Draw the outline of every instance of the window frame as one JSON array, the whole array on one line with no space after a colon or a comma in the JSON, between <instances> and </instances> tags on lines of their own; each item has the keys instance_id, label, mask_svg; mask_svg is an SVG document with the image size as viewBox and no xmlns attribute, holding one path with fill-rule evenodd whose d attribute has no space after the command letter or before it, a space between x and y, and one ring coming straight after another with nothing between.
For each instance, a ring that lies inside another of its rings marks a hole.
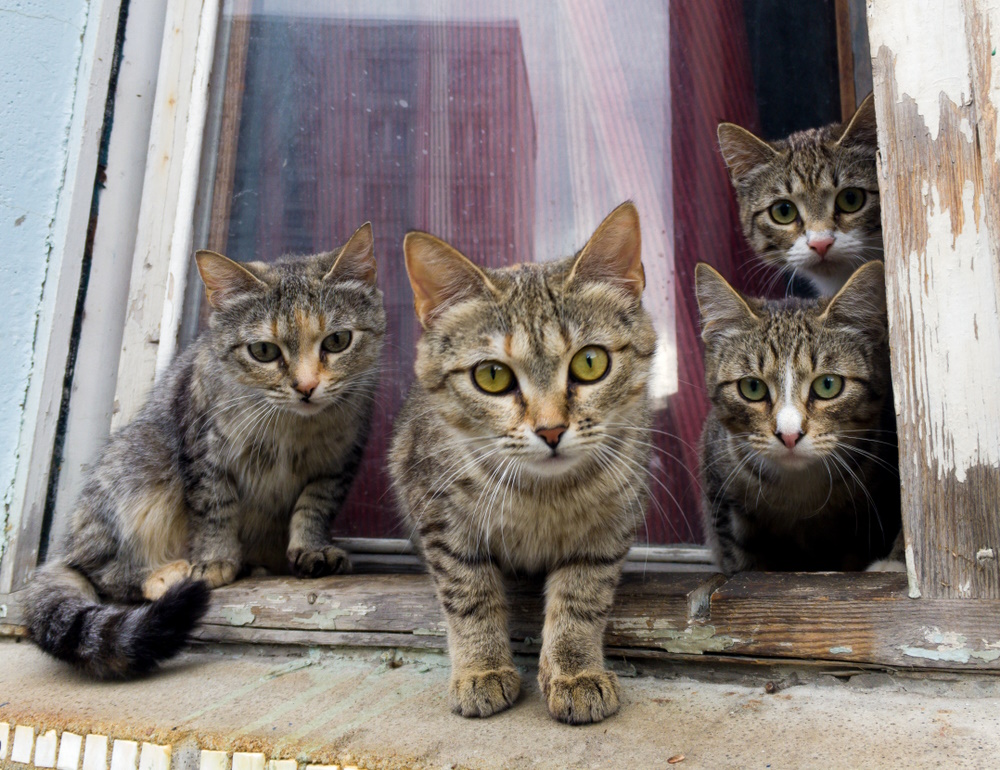
<instances>
[{"instance_id":1,"label":"window frame","mask_svg":"<svg viewBox=\"0 0 1000 770\"><path fill-rule=\"evenodd\" d=\"M913 557L916 550L946 576L954 564L933 555L939 523L950 511L917 511L911 489L920 488L922 470L901 462L901 485L912 508L904 508L908 578L892 573L740 575L727 579L707 569L707 550L697 547L632 548L633 570L653 559L684 560L702 575L699 583L689 572L662 572L645 568L627 578L611 619L610 646L638 655L653 654L813 659L854 665L943 667L958 670L1000 670L1000 640L983 622L1000 614L995 581L973 591L934 587ZM157 73L152 110L119 104L116 119L149 126L143 171L124 169L132 206L122 200L104 210L99 222L122 223L126 235L95 237L94 267L132 266L126 296L90 285L87 296L118 304L123 322L111 419L112 429L128 422L179 345L194 232L207 236L208 221L196 222L197 192L212 146L204 141L211 71L226 64L215 47L221 0L159 0L129 14L146 20L145 39L162 30L162 47L149 46L139 57ZM94 176L103 103L100 86L107 88L120 0L103 0L95 27L88 26L89 54L83 57L91 86L76 95L88 105L74 131L73 186L68 192L59 247L58 281L46 283L46 345L41 378L33 378L25 415L37 415L30 440L21 437L31 461L21 463L13 513L16 532L0 566L0 633L17 633L22 617L16 594L37 558L58 407L72 320L51 310L57 301L76 296ZM198 636L204 640L316 644L361 644L442 647L440 616L426 575L365 576L304 582L283 578L241 582L214 592L209 618ZM895 106L887 101L889 74L876 54L874 69L881 148L917 140L889 128ZM886 261L890 282L890 324L895 346L907 347L896 311L908 306L892 276L905 273L905 255L886 239ZM348 632L308 611L319 600L337 601L350 609L353 596L364 610L343 615L358 620ZM428 614L411 616L403 626L380 628L378 615L415 591ZM306 602L294 624L301 633L253 624L285 601ZM869 23L885 25L909 12L903 0L869 8ZM893 350L893 377L904 411L914 392L898 386L907 379L904 356ZM395 549L400 541L362 542L344 542L353 551ZM102 431L82 428L73 446L95 446ZM901 212L883 205L883 225L900 228ZM901 458L911 457L916 439L901 430ZM367 608L373 585L379 589L385 607ZM130 258L120 255L121 238L134 240ZM515 588L514 605L532 605L521 588ZM856 34L851 44L839 23L840 44L860 48ZM112 136L111 158L125 140L122 133ZM522 633L519 642L531 650L532 633ZM846 0L837 0L838 20L843 21ZM85 325L83 334L99 332L100 322ZM380 560L360 559L376 570ZM642 626L664 632L650 636Z\"/></svg>"}]
</instances>

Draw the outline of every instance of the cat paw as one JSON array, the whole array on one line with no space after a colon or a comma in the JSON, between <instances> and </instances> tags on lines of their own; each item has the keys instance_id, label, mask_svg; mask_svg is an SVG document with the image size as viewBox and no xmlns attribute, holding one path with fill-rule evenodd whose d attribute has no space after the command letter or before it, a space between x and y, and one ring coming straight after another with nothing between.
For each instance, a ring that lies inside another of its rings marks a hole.
<instances>
[{"instance_id":1,"label":"cat paw","mask_svg":"<svg viewBox=\"0 0 1000 770\"><path fill-rule=\"evenodd\" d=\"M203 581L212 589L230 584L235 580L239 570L239 564L226 560L217 561L199 562L194 564L191 571L191 579Z\"/></svg>"},{"instance_id":2,"label":"cat paw","mask_svg":"<svg viewBox=\"0 0 1000 770\"><path fill-rule=\"evenodd\" d=\"M454 712L466 717L486 717L509 708L516 700L520 691L520 676L514 668L501 668L499 669L457 672L452 675L450 690L451 707Z\"/></svg>"},{"instance_id":3,"label":"cat paw","mask_svg":"<svg viewBox=\"0 0 1000 770\"><path fill-rule=\"evenodd\" d=\"M347 552L333 545L313 550L294 548L288 550L287 555L290 571L296 576L302 578L315 578L327 575L345 573L351 571L351 565Z\"/></svg>"},{"instance_id":4,"label":"cat paw","mask_svg":"<svg viewBox=\"0 0 1000 770\"><path fill-rule=\"evenodd\" d=\"M154 601L162 597L170 587L190 577L192 573L192 565L183 559L165 565L152 572L142 586L143 597L148 600Z\"/></svg>"},{"instance_id":5,"label":"cat paw","mask_svg":"<svg viewBox=\"0 0 1000 770\"><path fill-rule=\"evenodd\" d=\"M585 724L599 722L618 711L620 690L617 678L613 673L606 671L590 671L571 676L560 675L552 677L543 688L551 716L559 721L571 724Z\"/></svg>"},{"instance_id":6,"label":"cat paw","mask_svg":"<svg viewBox=\"0 0 1000 770\"><path fill-rule=\"evenodd\" d=\"M875 560L867 567L865 571L872 572L893 572L906 573L906 564L902 561L890 559Z\"/></svg>"}]
</instances>

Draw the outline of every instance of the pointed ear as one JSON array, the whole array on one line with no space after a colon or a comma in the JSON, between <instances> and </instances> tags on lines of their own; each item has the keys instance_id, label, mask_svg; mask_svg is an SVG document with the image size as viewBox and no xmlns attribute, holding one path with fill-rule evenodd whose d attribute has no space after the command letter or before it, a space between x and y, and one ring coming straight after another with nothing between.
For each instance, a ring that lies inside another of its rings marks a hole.
<instances>
[{"instance_id":1,"label":"pointed ear","mask_svg":"<svg viewBox=\"0 0 1000 770\"><path fill-rule=\"evenodd\" d=\"M413 292L416 313L423 327L428 328L434 320L444 309L461 301L477 296L484 296L495 292L495 288L483 271L450 245L430 234L418 231L410 231L405 235L403 247L406 267Z\"/></svg>"},{"instance_id":2,"label":"pointed ear","mask_svg":"<svg viewBox=\"0 0 1000 770\"><path fill-rule=\"evenodd\" d=\"M333 280L337 281L358 280L374 285L377 277L377 268L374 256L374 244L372 227L369 221L360 226L341 249L333 265L323 278L324 281Z\"/></svg>"},{"instance_id":3,"label":"pointed ear","mask_svg":"<svg viewBox=\"0 0 1000 770\"><path fill-rule=\"evenodd\" d=\"M837 143L843 145L877 145L877 130L874 100L874 94L872 91L862 102L846 126Z\"/></svg>"},{"instance_id":4,"label":"pointed ear","mask_svg":"<svg viewBox=\"0 0 1000 770\"><path fill-rule=\"evenodd\" d=\"M880 335L887 333L887 314L884 266L881 261L874 260L864 264L857 269L830 302L820 317L824 323L867 330L877 330Z\"/></svg>"},{"instance_id":5,"label":"pointed ear","mask_svg":"<svg viewBox=\"0 0 1000 770\"><path fill-rule=\"evenodd\" d=\"M206 288L207 301L214 309L219 309L230 300L238 296L266 288L266 284L240 264L218 253L207 250L200 250L195 253L199 272Z\"/></svg>"},{"instance_id":6,"label":"pointed ear","mask_svg":"<svg viewBox=\"0 0 1000 770\"><path fill-rule=\"evenodd\" d=\"M696 295L700 313L702 328L702 339L707 342L710 337L723 336L741 330L747 322L754 322L759 320L743 296L726 281L719 272L705 263L698 263L695 270Z\"/></svg>"},{"instance_id":7,"label":"pointed ear","mask_svg":"<svg viewBox=\"0 0 1000 770\"><path fill-rule=\"evenodd\" d=\"M641 235L638 210L630 200L616 208L605 218L580 252L566 282L583 281L609 283L620 286L637 299L641 296L645 283L644 269L641 260Z\"/></svg>"},{"instance_id":8,"label":"pointed ear","mask_svg":"<svg viewBox=\"0 0 1000 770\"><path fill-rule=\"evenodd\" d=\"M770 162L778 153L773 147L756 136L751 132L737 125L723 121L717 127L717 136L721 152L733 179L739 179L757 166Z\"/></svg>"}]
</instances>

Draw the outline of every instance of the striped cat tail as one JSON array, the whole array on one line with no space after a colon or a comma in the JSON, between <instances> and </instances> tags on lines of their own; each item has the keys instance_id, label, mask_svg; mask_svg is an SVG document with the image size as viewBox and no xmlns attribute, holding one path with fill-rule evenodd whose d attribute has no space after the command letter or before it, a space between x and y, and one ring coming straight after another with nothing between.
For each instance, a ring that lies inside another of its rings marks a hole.
<instances>
[{"instance_id":1,"label":"striped cat tail","mask_svg":"<svg viewBox=\"0 0 1000 770\"><path fill-rule=\"evenodd\" d=\"M26 611L30 638L46 652L99 679L128 678L145 674L180 651L191 631L207 610L210 591L204 582L185 581L174 585L160 598L152 602L135 605L101 603L94 588L82 574L63 563L55 562L37 572L28 591Z\"/></svg>"}]
</instances>

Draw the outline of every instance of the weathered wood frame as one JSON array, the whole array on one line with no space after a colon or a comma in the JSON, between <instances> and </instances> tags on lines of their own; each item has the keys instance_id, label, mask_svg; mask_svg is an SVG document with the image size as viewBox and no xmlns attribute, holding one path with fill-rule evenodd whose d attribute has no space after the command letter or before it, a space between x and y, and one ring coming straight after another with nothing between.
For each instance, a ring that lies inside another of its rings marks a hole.
<instances>
[{"instance_id":1,"label":"weathered wood frame","mask_svg":"<svg viewBox=\"0 0 1000 770\"><path fill-rule=\"evenodd\" d=\"M881 0L868 6L879 143L879 164L893 375L899 436L903 516L911 596L988 600L1000 599L1000 402L995 386L1000 379L1000 172L996 106L1000 105L1000 82L992 76L996 46L990 31L1000 32L1000 2L981 0L943 0L934 4Z\"/></svg>"},{"instance_id":2,"label":"weathered wood frame","mask_svg":"<svg viewBox=\"0 0 1000 770\"><path fill-rule=\"evenodd\" d=\"M998 147L990 29L1000 29L1000 2L945 0L932 10L900 0L883 0L868 7L880 141L880 177L900 444L909 581L899 574L747 574L728 579L707 572L662 572L637 566L627 575L611 618L607 645L638 655L654 654L823 660L854 665L946 667L961 670L1000 671L1000 579L997 568L1000 534L1000 399L990 397L1000 374L1000 262L998 258ZM180 301L178 260L146 260L158 247L175 257L191 247L169 227L193 214L191 179L197 178L203 104L218 7L212 2L170 0L174 12L164 34L163 61L157 104L169 126L158 125L151 136L129 312L140 302L142 324L126 334L121 360L121 418L128 417L155 374L160 340L176 333L176 313L164 309ZM201 638L214 641L443 647L442 619L427 578L420 574L365 575L306 582L283 579L244 582L216 591ZM513 594L512 637L523 649L533 649L539 615L538 586L517 586ZM16 631L21 616L16 596L0 593L0 630ZM178 169L160 169L167 137Z\"/></svg>"}]
</instances>

